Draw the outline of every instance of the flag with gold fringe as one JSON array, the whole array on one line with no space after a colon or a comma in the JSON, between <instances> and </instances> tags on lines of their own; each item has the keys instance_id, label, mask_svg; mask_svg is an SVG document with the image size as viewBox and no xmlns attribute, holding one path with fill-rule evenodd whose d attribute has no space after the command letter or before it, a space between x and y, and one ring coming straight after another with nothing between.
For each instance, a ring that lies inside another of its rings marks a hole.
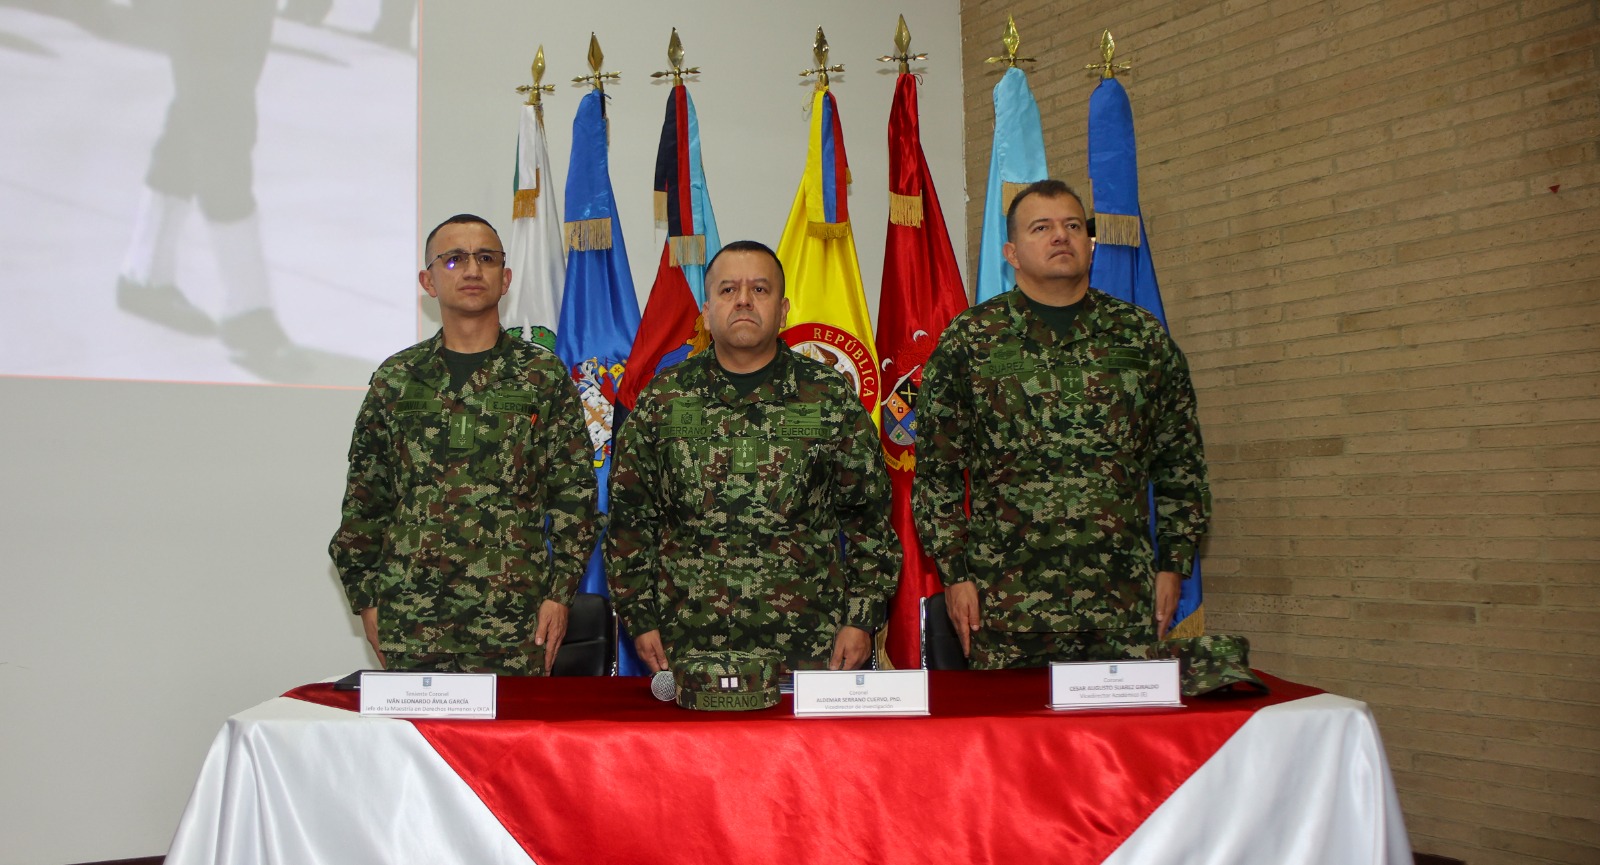
<instances>
[{"instance_id":1,"label":"flag with gold fringe","mask_svg":"<svg viewBox=\"0 0 1600 865\"><path fill-rule=\"evenodd\" d=\"M668 230L657 272L627 364L628 374L622 381L617 402L626 410L632 409L639 394L656 373L709 346L709 335L699 323L698 305L704 300L705 266L720 248L720 241L702 166L697 116L686 86L677 83L669 95L656 161L655 212L657 226Z\"/></svg>"},{"instance_id":2,"label":"flag with gold fringe","mask_svg":"<svg viewBox=\"0 0 1600 865\"><path fill-rule=\"evenodd\" d=\"M1006 241L1006 212L1016 193L1029 184L1049 177L1039 111L1024 72L1014 66L1007 70L993 91L995 118L982 222L975 300L981 302L1011 289L1015 283L1014 271L1001 252Z\"/></svg>"},{"instance_id":3,"label":"flag with gold fringe","mask_svg":"<svg viewBox=\"0 0 1600 865\"><path fill-rule=\"evenodd\" d=\"M551 186L553 177L539 106L524 104L521 108L513 190L513 210L506 263L513 273L508 295L501 302L502 321L508 327L515 327L520 337L554 351L554 329L558 323L565 268L561 218Z\"/></svg>"},{"instance_id":4,"label":"flag with gold fringe","mask_svg":"<svg viewBox=\"0 0 1600 865\"><path fill-rule=\"evenodd\" d=\"M582 98L573 125L573 144L566 185L564 235L568 252L560 321L557 330L556 353L569 368L580 393L593 449L594 466L599 482L599 504L602 514L608 510L608 488L615 401L640 317L609 173L607 122L603 94L595 89ZM581 584L581 591L607 595L600 538ZM618 673L628 675L645 673L632 648L632 641L618 630Z\"/></svg>"},{"instance_id":5,"label":"flag with gold fringe","mask_svg":"<svg viewBox=\"0 0 1600 865\"><path fill-rule=\"evenodd\" d=\"M841 126L833 94L823 85L813 95L805 171L779 244L778 255L784 268L790 309L783 337L790 347L839 371L852 383L869 415L878 423L881 380L848 211L848 188L850 177Z\"/></svg>"},{"instance_id":6,"label":"flag with gold fringe","mask_svg":"<svg viewBox=\"0 0 1600 865\"><path fill-rule=\"evenodd\" d=\"M1088 167L1092 191L1096 243L1089 283L1103 292L1146 309L1165 326L1167 322L1139 206L1137 156L1131 105L1125 89L1115 77L1103 78L1090 97L1088 128ZM1193 572L1182 579L1179 601L1170 638L1204 635L1204 615L1200 559L1196 557ZM1157 513L1152 490L1150 512ZM1151 526L1152 545L1156 543L1155 524Z\"/></svg>"},{"instance_id":7,"label":"flag with gold fringe","mask_svg":"<svg viewBox=\"0 0 1600 865\"><path fill-rule=\"evenodd\" d=\"M911 494L915 465L916 426L914 408L924 366L946 324L968 304L958 266L920 140L916 77L910 73L899 74L888 126L890 207L876 343L882 362L883 379L889 385L882 399L881 438L893 492L890 517L905 552L897 591L891 603L885 647L893 668L906 669L921 666L921 601L943 590L936 567L919 542L911 511Z\"/></svg>"}]
</instances>

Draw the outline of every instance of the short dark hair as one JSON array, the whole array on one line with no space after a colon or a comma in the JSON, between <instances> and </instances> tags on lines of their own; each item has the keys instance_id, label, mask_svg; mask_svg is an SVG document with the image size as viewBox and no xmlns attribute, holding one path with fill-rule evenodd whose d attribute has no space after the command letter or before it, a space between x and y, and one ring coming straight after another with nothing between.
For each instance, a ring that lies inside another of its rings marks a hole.
<instances>
[{"instance_id":1,"label":"short dark hair","mask_svg":"<svg viewBox=\"0 0 1600 865\"><path fill-rule=\"evenodd\" d=\"M718 259L724 254L730 252L746 252L761 253L771 258L776 265L779 277L779 298L783 297L786 289L786 277L783 265L774 251L766 245L760 242L752 240L739 240L723 245L707 264L705 273L708 278L712 268Z\"/></svg>"},{"instance_id":2,"label":"short dark hair","mask_svg":"<svg viewBox=\"0 0 1600 865\"><path fill-rule=\"evenodd\" d=\"M446 226L456 224L481 224L487 227L495 234L497 243L500 239L498 233L494 226L485 219L477 215L466 213L462 213L450 217L439 224L429 233L425 241L424 252L425 257L434 238L439 231Z\"/></svg>"},{"instance_id":3,"label":"short dark hair","mask_svg":"<svg viewBox=\"0 0 1600 865\"><path fill-rule=\"evenodd\" d=\"M1031 195L1038 195L1045 198L1052 199L1069 196L1077 201L1087 217L1088 210L1079 194L1063 181L1055 179L1045 179L1030 184L1017 193L1008 206L1006 216L1007 241L1013 241L1016 233L1015 215L1019 205L1023 200Z\"/></svg>"}]
</instances>

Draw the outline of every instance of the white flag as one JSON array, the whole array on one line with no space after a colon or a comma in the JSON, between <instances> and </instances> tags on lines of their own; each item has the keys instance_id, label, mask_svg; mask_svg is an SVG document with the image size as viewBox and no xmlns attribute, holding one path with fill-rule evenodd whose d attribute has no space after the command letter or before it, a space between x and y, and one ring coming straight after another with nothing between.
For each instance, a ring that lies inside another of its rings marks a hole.
<instances>
[{"instance_id":1,"label":"white flag","mask_svg":"<svg viewBox=\"0 0 1600 865\"><path fill-rule=\"evenodd\" d=\"M553 349L553 333L558 322L565 275L565 251L562 238L562 223L558 208L558 188L554 183L542 124L534 106L522 105L517 152L517 171L507 264L512 270L512 280L508 294L502 301L502 322L505 327L520 327L523 338L540 342Z\"/></svg>"}]
</instances>

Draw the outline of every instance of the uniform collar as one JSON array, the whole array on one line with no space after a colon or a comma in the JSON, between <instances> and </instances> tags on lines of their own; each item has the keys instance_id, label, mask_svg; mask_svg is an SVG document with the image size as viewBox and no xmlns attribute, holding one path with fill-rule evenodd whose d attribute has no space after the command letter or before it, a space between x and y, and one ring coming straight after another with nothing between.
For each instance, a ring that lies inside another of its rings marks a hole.
<instances>
[{"instance_id":1,"label":"uniform collar","mask_svg":"<svg viewBox=\"0 0 1600 865\"><path fill-rule=\"evenodd\" d=\"M771 376L747 394L740 396L736 387L724 373L715 356L715 344L700 356L704 358L703 364L697 372L700 379L697 383L714 399L729 405L750 404L769 402L783 402L797 390L793 352L780 337Z\"/></svg>"},{"instance_id":2,"label":"uniform collar","mask_svg":"<svg viewBox=\"0 0 1600 865\"><path fill-rule=\"evenodd\" d=\"M1009 329L1035 342L1051 346L1064 346L1087 338L1106 329L1104 294L1095 288L1088 288L1080 304L1070 337L1064 338L1058 335L1041 319L1028 311L1029 298L1019 289L1015 287L1001 296L1005 300Z\"/></svg>"},{"instance_id":3,"label":"uniform collar","mask_svg":"<svg viewBox=\"0 0 1600 865\"><path fill-rule=\"evenodd\" d=\"M462 393L488 389L489 385L504 379L515 378L516 366L511 362L517 350L517 341L502 330L483 365L468 380L461 388ZM418 357L410 366L412 376L420 381L432 383L442 392L448 390L450 375L443 353L443 333L442 328L420 345L421 351ZM483 382L483 387L476 387L477 382Z\"/></svg>"}]
</instances>

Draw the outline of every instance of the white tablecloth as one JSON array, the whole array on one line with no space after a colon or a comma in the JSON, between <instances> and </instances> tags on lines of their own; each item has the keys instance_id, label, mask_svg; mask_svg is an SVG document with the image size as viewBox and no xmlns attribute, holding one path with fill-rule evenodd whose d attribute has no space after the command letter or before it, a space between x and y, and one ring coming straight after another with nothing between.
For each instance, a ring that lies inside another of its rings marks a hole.
<instances>
[{"instance_id":1,"label":"white tablecloth","mask_svg":"<svg viewBox=\"0 0 1600 865\"><path fill-rule=\"evenodd\" d=\"M530 857L410 722L361 716L288 698L277 698L230 718L213 743L166 859L167 865L356 865L362 863L437 865L531 862ZM1326 694L1260 709L1106 861L1115 865L1173 862L1188 865L1410 865L1412 857L1392 780L1373 718L1364 703ZM618 827L619 832L656 831L650 827Z\"/></svg>"}]
</instances>

